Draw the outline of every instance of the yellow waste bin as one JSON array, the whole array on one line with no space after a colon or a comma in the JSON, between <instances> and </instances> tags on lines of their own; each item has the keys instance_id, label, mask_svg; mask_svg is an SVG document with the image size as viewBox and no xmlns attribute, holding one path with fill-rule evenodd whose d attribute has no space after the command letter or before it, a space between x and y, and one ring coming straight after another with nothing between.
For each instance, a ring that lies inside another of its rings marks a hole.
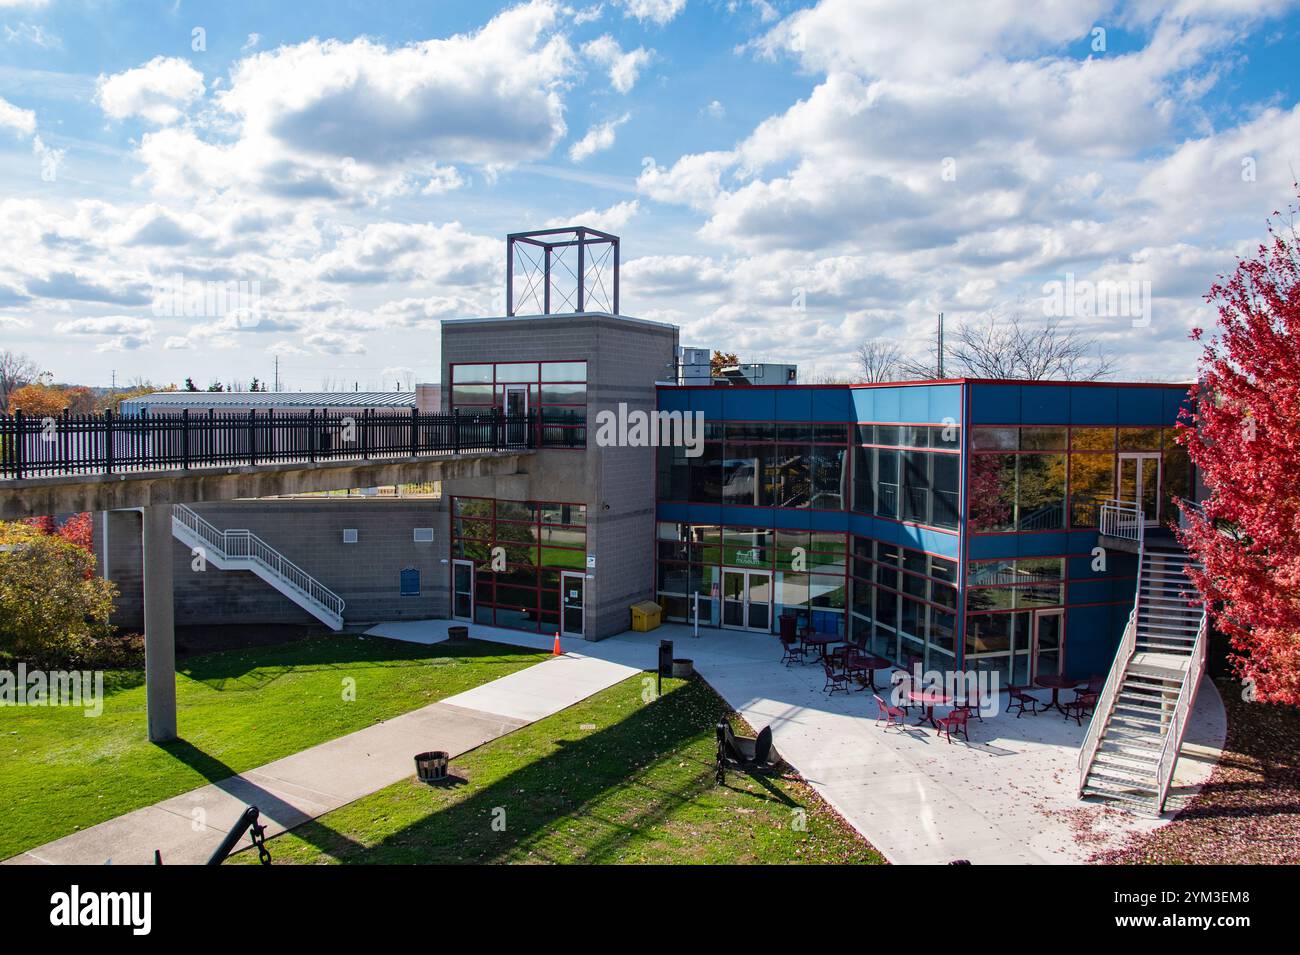
<instances>
[{"instance_id":1,"label":"yellow waste bin","mask_svg":"<svg viewBox=\"0 0 1300 955\"><path fill-rule=\"evenodd\" d=\"M631 605L632 629L638 632L645 632L653 630L659 627L661 622L661 607L653 601L644 601Z\"/></svg>"}]
</instances>

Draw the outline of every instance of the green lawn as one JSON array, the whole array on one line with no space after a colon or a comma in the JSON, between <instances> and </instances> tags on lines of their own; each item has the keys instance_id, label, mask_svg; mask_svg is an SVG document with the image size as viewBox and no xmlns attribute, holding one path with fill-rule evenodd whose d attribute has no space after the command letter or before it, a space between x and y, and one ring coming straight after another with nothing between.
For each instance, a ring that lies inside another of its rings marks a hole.
<instances>
[{"instance_id":1,"label":"green lawn","mask_svg":"<svg viewBox=\"0 0 1300 955\"><path fill-rule=\"evenodd\" d=\"M121 814L263 764L506 675L547 658L544 653L480 641L430 647L374 638L326 636L285 644L213 653L183 662L177 680L179 740L159 747L147 742L143 673L126 671L109 675L103 715L88 719L80 709L0 707L0 859ZM344 700L345 679L355 680L355 700Z\"/></svg>"},{"instance_id":2,"label":"green lawn","mask_svg":"<svg viewBox=\"0 0 1300 955\"><path fill-rule=\"evenodd\" d=\"M648 704L642 701L643 679L635 676L564 711L473 750L452 761L453 784L431 787L409 778L270 841L274 863L792 863L881 863L883 858L797 778L729 773L725 787L715 786L713 773L714 727L720 718L735 717L703 681L666 681L664 697ZM245 850L230 860L253 864L257 856ZM494 820L504 821L504 832L493 828Z\"/></svg>"}]
</instances>

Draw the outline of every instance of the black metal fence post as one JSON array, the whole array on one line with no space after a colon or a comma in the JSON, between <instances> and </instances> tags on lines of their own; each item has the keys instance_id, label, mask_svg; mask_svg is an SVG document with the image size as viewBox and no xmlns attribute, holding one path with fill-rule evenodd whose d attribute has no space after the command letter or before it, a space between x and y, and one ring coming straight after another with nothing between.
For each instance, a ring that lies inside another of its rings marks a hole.
<instances>
[{"instance_id":1,"label":"black metal fence post","mask_svg":"<svg viewBox=\"0 0 1300 955\"><path fill-rule=\"evenodd\" d=\"M22 410L18 409L15 413L15 434L14 438L15 450L15 470L17 479L22 479L24 475L24 454L26 439L24 424L24 416Z\"/></svg>"},{"instance_id":2,"label":"black metal fence post","mask_svg":"<svg viewBox=\"0 0 1300 955\"><path fill-rule=\"evenodd\" d=\"M308 415L308 458L309 462L314 463L316 459L316 437L315 408L309 410Z\"/></svg>"},{"instance_id":3,"label":"black metal fence post","mask_svg":"<svg viewBox=\"0 0 1300 955\"><path fill-rule=\"evenodd\" d=\"M418 407L412 407L411 411L410 432L410 451L412 457L416 457L418 450L418 419L419 411Z\"/></svg>"},{"instance_id":4,"label":"black metal fence post","mask_svg":"<svg viewBox=\"0 0 1300 955\"><path fill-rule=\"evenodd\" d=\"M181 447L182 465L183 469L188 470L190 465L189 432L189 409L182 409L181 434Z\"/></svg>"},{"instance_id":5,"label":"black metal fence post","mask_svg":"<svg viewBox=\"0 0 1300 955\"><path fill-rule=\"evenodd\" d=\"M256 415L255 409L250 409L248 423L248 463L251 466L256 464L256 444L255 437Z\"/></svg>"},{"instance_id":6,"label":"black metal fence post","mask_svg":"<svg viewBox=\"0 0 1300 955\"><path fill-rule=\"evenodd\" d=\"M105 450L105 463L104 474L111 474L113 470L114 458L114 443L113 420L113 413L111 409L105 410L105 426L104 430Z\"/></svg>"},{"instance_id":7,"label":"black metal fence post","mask_svg":"<svg viewBox=\"0 0 1300 955\"><path fill-rule=\"evenodd\" d=\"M454 454L460 453L460 409L456 408L453 412L452 424L452 450Z\"/></svg>"}]
</instances>

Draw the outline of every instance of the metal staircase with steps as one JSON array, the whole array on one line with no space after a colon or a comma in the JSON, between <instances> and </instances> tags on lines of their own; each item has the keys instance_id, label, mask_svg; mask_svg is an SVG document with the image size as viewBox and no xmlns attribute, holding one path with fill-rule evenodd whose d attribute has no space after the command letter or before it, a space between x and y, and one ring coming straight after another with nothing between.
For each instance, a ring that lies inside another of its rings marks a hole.
<instances>
[{"instance_id":1,"label":"metal staircase with steps","mask_svg":"<svg viewBox=\"0 0 1300 955\"><path fill-rule=\"evenodd\" d=\"M1184 571L1193 561L1178 547L1148 547L1144 540L1144 516L1135 504L1111 501L1103 505L1102 526L1104 535L1129 537L1137 542L1139 570L1134 606L1104 688L1099 698L1079 755L1079 795L1105 798L1157 816L1164 811L1174 770L1205 665L1207 618L1198 594Z\"/></svg>"},{"instance_id":2,"label":"metal staircase with steps","mask_svg":"<svg viewBox=\"0 0 1300 955\"><path fill-rule=\"evenodd\" d=\"M192 549L201 549L206 561L221 570L245 570L251 572L306 611L336 631L342 630L344 600L249 530L243 529L220 530L186 505L178 504L173 506L172 523L173 536Z\"/></svg>"}]
</instances>

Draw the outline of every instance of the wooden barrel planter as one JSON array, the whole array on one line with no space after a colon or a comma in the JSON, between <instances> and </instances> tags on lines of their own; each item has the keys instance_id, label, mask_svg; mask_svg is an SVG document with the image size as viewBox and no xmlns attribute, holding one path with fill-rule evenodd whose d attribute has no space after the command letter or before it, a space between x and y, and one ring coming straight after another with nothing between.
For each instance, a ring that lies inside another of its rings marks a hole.
<instances>
[{"instance_id":1,"label":"wooden barrel planter","mask_svg":"<svg viewBox=\"0 0 1300 955\"><path fill-rule=\"evenodd\" d=\"M467 626L452 626L448 628L448 642L463 642L468 641L469 635Z\"/></svg>"},{"instance_id":2,"label":"wooden barrel planter","mask_svg":"<svg viewBox=\"0 0 1300 955\"><path fill-rule=\"evenodd\" d=\"M448 753L444 751L430 751L416 755L415 760L418 779L426 783L432 783L444 781L447 777L447 769L449 758Z\"/></svg>"},{"instance_id":3,"label":"wooden barrel planter","mask_svg":"<svg viewBox=\"0 0 1300 955\"><path fill-rule=\"evenodd\" d=\"M674 658L672 662L672 674L674 678L687 679L691 677L693 673L693 660L688 658Z\"/></svg>"}]
</instances>

